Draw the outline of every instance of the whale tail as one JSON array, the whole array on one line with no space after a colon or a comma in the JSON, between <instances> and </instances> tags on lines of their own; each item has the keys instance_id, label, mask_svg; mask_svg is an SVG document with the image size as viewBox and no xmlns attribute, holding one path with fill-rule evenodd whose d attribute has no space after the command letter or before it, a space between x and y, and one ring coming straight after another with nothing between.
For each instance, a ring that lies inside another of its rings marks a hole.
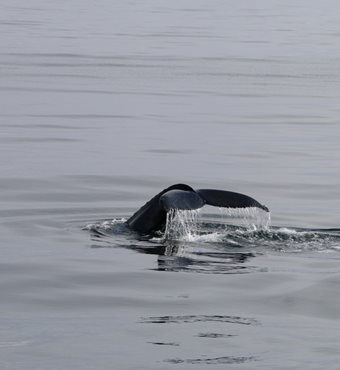
<instances>
[{"instance_id":1,"label":"whale tail","mask_svg":"<svg viewBox=\"0 0 340 370\"><path fill-rule=\"evenodd\" d=\"M240 208L257 207L269 213L268 208L249 196L239 193L221 190L209 189L203 189L193 190L190 186L183 184L176 184L165 189L155 196L130 217L127 222L130 228L142 234L149 234L155 231L164 230L166 221L166 215L168 211L172 209L189 210L194 210L203 207L205 204L219 207L234 208Z\"/></svg>"}]
</instances>

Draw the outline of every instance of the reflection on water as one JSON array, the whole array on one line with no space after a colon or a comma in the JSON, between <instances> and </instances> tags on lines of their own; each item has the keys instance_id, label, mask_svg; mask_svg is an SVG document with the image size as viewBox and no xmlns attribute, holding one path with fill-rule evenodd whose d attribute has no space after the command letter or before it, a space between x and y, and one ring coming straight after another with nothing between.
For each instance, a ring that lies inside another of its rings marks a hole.
<instances>
[{"instance_id":1,"label":"reflection on water","mask_svg":"<svg viewBox=\"0 0 340 370\"><path fill-rule=\"evenodd\" d=\"M219 330L221 331L229 329L236 325L243 325L248 326L255 325L259 325L258 321L252 318L248 318L236 316L220 315L184 315L182 316L168 316L150 317L142 318L140 322L150 324L167 324L167 328L172 324L192 324L193 326L208 323L220 323ZM206 354L198 358L189 358L183 359L178 357L164 360L162 361L174 364L188 363L189 364L230 364L243 363L249 361L255 360L255 356L228 356L212 357ZM200 332L195 335L197 337L207 339L211 338L223 340L224 339L235 337L233 334L215 333L204 333ZM153 344L164 345L171 345L180 346L180 343L174 343L152 342Z\"/></svg>"},{"instance_id":2,"label":"reflection on water","mask_svg":"<svg viewBox=\"0 0 340 370\"><path fill-rule=\"evenodd\" d=\"M187 253L185 246L178 246L168 245L165 249L165 253L163 256L159 256L158 261L158 270L163 271L175 271L203 273L228 274L233 273L247 273L258 270L255 266L247 265L242 265L256 255L252 253L230 252L231 253L218 252L212 253L208 251L206 253L202 251L198 252L193 252L191 247Z\"/></svg>"}]
</instances>

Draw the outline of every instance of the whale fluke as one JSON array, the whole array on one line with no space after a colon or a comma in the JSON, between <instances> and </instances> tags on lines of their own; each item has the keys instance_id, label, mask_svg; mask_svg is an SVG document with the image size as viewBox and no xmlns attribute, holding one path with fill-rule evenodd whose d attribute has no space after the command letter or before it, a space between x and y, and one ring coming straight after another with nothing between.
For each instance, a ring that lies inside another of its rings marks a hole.
<instances>
[{"instance_id":1,"label":"whale fluke","mask_svg":"<svg viewBox=\"0 0 340 370\"><path fill-rule=\"evenodd\" d=\"M228 191L211 189L199 189L195 191L208 205L220 207L233 208L243 208L254 207L259 208L269 213L269 209L254 199L246 195L240 193Z\"/></svg>"},{"instance_id":2,"label":"whale fluke","mask_svg":"<svg viewBox=\"0 0 340 370\"><path fill-rule=\"evenodd\" d=\"M249 196L239 193L221 190L211 189L200 189L196 190L185 184L175 184L165 189L156 195L129 218L126 222L131 229L142 234L149 234L158 231L163 231L166 223L166 213L172 209L189 210L199 209L206 204L219 207L234 208L238 208L257 207L269 213L268 208Z\"/></svg>"}]
</instances>

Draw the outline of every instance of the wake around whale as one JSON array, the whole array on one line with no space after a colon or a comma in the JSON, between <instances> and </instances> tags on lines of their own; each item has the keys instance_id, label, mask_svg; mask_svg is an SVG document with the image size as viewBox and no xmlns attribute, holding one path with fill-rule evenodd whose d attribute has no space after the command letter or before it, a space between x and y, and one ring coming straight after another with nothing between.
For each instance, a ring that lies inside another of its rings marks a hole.
<instances>
[{"instance_id":1,"label":"wake around whale","mask_svg":"<svg viewBox=\"0 0 340 370\"><path fill-rule=\"evenodd\" d=\"M164 231L166 223L167 212L171 210L193 210L198 209L206 205L229 208L242 208L255 207L263 210L269 212L268 208L249 196L239 193L222 190L210 189L199 189L195 190L186 184L175 184L165 189L156 195L131 216L126 222L129 228L141 234L150 234L157 231Z\"/></svg>"}]
</instances>

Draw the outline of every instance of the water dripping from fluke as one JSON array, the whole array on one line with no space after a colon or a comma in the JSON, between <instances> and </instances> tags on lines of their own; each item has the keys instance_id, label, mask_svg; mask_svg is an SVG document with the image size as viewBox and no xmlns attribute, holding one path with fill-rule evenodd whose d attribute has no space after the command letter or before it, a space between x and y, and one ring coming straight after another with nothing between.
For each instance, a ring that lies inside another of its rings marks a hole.
<instances>
[{"instance_id":1,"label":"water dripping from fluke","mask_svg":"<svg viewBox=\"0 0 340 370\"><path fill-rule=\"evenodd\" d=\"M163 236L164 240L176 240L193 241L198 234L198 222L199 210L184 210L172 209L167 212L166 225L165 231Z\"/></svg>"},{"instance_id":2,"label":"water dripping from fluke","mask_svg":"<svg viewBox=\"0 0 340 370\"><path fill-rule=\"evenodd\" d=\"M170 209L167 213L165 231L163 236L163 240L178 240L191 242L200 241L219 241L220 234L210 230L205 232L200 217L201 213L201 209L193 210L188 210ZM220 212L219 229L223 226L227 230L230 225L229 224L237 223L240 228L249 231L268 231L270 227L270 213L254 207L239 209L225 208L219 208Z\"/></svg>"},{"instance_id":3,"label":"water dripping from fluke","mask_svg":"<svg viewBox=\"0 0 340 370\"><path fill-rule=\"evenodd\" d=\"M266 212L261 209L253 207L241 208L237 209L233 208L223 208L219 208L222 220L227 220L233 223L235 221L239 222L242 227L249 231L267 231L270 229L271 221L271 212Z\"/></svg>"}]
</instances>

